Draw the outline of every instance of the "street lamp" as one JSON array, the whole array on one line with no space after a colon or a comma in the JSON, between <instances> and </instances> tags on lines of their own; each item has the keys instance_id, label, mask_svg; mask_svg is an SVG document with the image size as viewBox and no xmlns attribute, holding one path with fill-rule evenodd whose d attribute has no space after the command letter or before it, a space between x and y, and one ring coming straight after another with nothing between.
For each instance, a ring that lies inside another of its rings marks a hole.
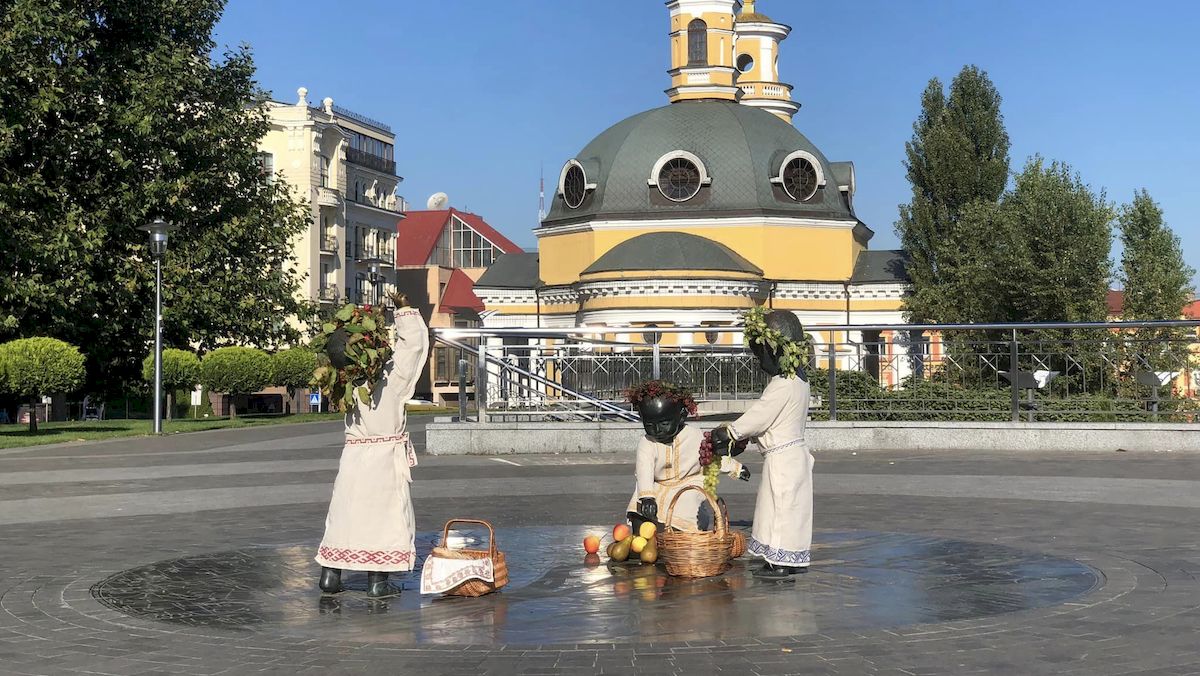
<instances>
[{"instance_id":1,"label":"street lamp","mask_svg":"<svg viewBox=\"0 0 1200 676\"><path fill-rule=\"evenodd\" d=\"M154 403L154 434L162 434L162 346L161 342L162 330L162 293L161 260L167 249L169 233L178 227L159 218L152 222L137 229L147 232L150 237L151 254L155 261L156 272L154 379L155 398Z\"/></svg>"},{"instance_id":2,"label":"street lamp","mask_svg":"<svg viewBox=\"0 0 1200 676\"><path fill-rule=\"evenodd\" d=\"M368 275L371 287L371 299L374 304L379 304L378 282L380 278L380 265L378 261L372 261L369 266L369 271Z\"/></svg>"}]
</instances>

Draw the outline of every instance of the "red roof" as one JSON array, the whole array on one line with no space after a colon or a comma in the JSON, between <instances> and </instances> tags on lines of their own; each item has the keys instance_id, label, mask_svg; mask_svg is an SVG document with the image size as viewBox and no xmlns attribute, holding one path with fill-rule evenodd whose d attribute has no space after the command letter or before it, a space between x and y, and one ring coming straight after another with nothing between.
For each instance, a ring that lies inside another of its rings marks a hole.
<instances>
[{"instance_id":1,"label":"red roof","mask_svg":"<svg viewBox=\"0 0 1200 676\"><path fill-rule=\"evenodd\" d=\"M468 309L481 313L485 307L483 302L473 291L474 281L460 269L453 269L439 303L439 313L454 314L457 310Z\"/></svg>"},{"instance_id":2,"label":"red roof","mask_svg":"<svg viewBox=\"0 0 1200 676\"><path fill-rule=\"evenodd\" d=\"M1184 306L1182 315L1187 319L1200 319L1200 300L1193 300Z\"/></svg>"},{"instance_id":3,"label":"red roof","mask_svg":"<svg viewBox=\"0 0 1200 676\"><path fill-rule=\"evenodd\" d=\"M1119 316L1123 313L1124 295L1123 291L1108 289L1106 296L1106 304L1109 316Z\"/></svg>"},{"instance_id":4,"label":"red roof","mask_svg":"<svg viewBox=\"0 0 1200 676\"><path fill-rule=\"evenodd\" d=\"M491 242L505 253L518 253L523 250L492 227L480 216L451 208L446 210L406 211L406 217L399 222L396 252L396 266L427 265L441 233L449 222L451 215L457 216L473 229Z\"/></svg>"}]
</instances>

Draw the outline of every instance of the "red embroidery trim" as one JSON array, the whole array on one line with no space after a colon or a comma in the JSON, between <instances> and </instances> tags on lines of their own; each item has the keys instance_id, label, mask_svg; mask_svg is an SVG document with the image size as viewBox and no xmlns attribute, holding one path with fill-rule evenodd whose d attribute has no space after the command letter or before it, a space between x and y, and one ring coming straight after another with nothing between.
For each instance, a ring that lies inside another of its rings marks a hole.
<instances>
[{"instance_id":1,"label":"red embroidery trim","mask_svg":"<svg viewBox=\"0 0 1200 676\"><path fill-rule=\"evenodd\" d=\"M358 550L328 547L323 546L319 548L319 556L326 561L360 564L392 564L413 563L415 551L404 551L400 550L390 551Z\"/></svg>"}]
</instances>

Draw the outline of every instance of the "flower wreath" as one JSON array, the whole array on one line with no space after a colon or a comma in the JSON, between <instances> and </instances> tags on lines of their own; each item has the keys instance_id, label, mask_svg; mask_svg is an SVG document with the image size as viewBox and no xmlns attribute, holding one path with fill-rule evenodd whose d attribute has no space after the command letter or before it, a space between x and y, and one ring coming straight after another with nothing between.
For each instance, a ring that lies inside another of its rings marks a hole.
<instances>
[{"instance_id":1,"label":"flower wreath","mask_svg":"<svg viewBox=\"0 0 1200 676\"><path fill-rule=\"evenodd\" d=\"M693 394L689 389L667 382L659 380L649 380L628 388L624 393L626 401L636 407L642 400L662 396L672 401L681 403L692 417L696 417L698 413L697 405Z\"/></svg>"},{"instance_id":2,"label":"flower wreath","mask_svg":"<svg viewBox=\"0 0 1200 676\"><path fill-rule=\"evenodd\" d=\"M389 325L384 306L367 304L362 305L348 304L336 311L332 321L324 323L317 341L325 345L338 330L346 333L345 355L346 365L340 369L328 363L319 366L314 372L312 381L340 412L353 412L360 402L369 402L376 387L381 381L384 367L391 358L393 352ZM397 308L407 306L407 299L401 294L395 294L389 298Z\"/></svg>"},{"instance_id":3,"label":"flower wreath","mask_svg":"<svg viewBox=\"0 0 1200 676\"><path fill-rule=\"evenodd\" d=\"M761 306L742 312L744 343L748 347L755 343L765 345L773 351L780 354L779 365L784 376L790 378L795 377L798 370L802 371L807 349L804 343L783 336L779 330L768 327L766 322L767 310Z\"/></svg>"}]
</instances>

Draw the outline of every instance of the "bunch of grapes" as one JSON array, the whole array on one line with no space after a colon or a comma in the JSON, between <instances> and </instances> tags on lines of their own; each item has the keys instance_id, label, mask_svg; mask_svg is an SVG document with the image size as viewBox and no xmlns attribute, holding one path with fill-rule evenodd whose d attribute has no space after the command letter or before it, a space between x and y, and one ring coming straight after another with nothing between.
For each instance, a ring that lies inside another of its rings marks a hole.
<instances>
[{"instance_id":1,"label":"bunch of grapes","mask_svg":"<svg viewBox=\"0 0 1200 676\"><path fill-rule=\"evenodd\" d=\"M703 467L703 489L715 498L717 494L717 488L720 477L720 462L713 462Z\"/></svg>"},{"instance_id":2,"label":"bunch of grapes","mask_svg":"<svg viewBox=\"0 0 1200 676\"><path fill-rule=\"evenodd\" d=\"M699 449L699 461L702 467L706 467L713 463L715 456L714 448L711 439L712 434L711 431L705 431Z\"/></svg>"}]
</instances>

